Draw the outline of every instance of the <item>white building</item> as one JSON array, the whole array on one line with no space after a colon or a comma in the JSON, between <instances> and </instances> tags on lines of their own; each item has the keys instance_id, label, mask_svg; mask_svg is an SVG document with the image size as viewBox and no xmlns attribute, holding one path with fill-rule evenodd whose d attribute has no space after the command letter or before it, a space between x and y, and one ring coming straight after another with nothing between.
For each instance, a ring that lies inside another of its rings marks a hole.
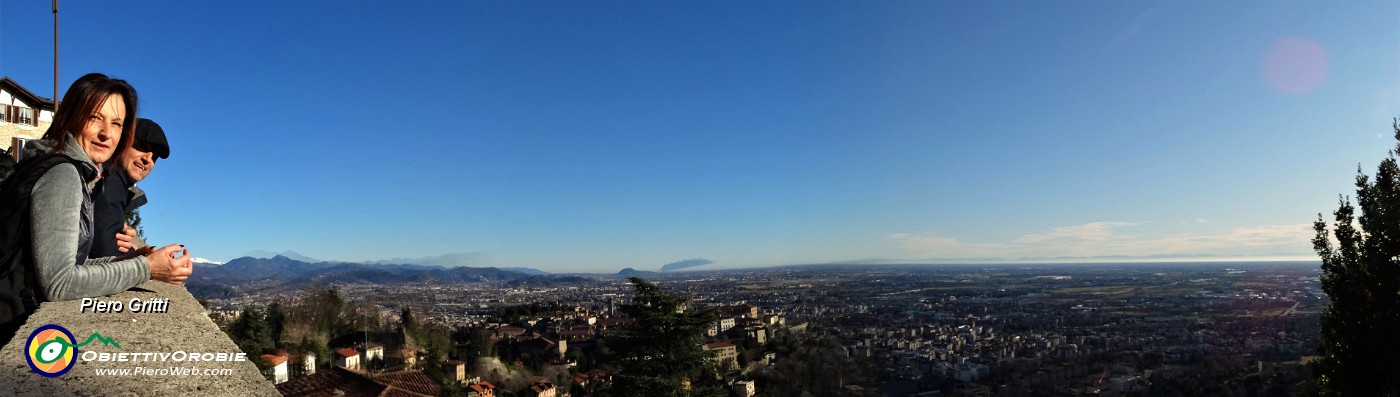
<instances>
[{"instance_id":1,"label":"white building","mask_svg":"<svg viewBox=\"0 0 1400 397\"><path fill-rule=\"evenodd\" d=\"M9 149L13 137L21 137L33 139L41 138L52 122L54 114L54 100L38 96L8 77L0 77L0 147Z\"/></svg>"},{"instance_id":2,"label":"white building","mask_svg":"<svg viewBox=\"0 0 1400 397\"><path fill-rule=\"evenodd\" d=\"M310 353L306 353L303 357L303 370L305 375L310 375L315 374L316 370L316 356Z\"/></svg>"},{"instance_id":3,"label":"white building","mask_svg":"<svg viewBox=\"0 0 1400 397\"><path fill-rule=\"evenodd\" d=\"M269 370L271 371L274 384L280 384L288 381L289 377L288 364L289 357L284 355L278 355L266 354L261 357L269 366Z\"/></svg>"},{"instance_id":4,"label":"white building","mask_svg":"<svg viewBox=\"0 0 1400 397\"><path fill-rule=\"evenodd\" d=\"M349 348L342 348L335 351L335 366L351 370L359 370L361 367L360 358L360 354L357 350Z\"/></svg>"}]
</instances>

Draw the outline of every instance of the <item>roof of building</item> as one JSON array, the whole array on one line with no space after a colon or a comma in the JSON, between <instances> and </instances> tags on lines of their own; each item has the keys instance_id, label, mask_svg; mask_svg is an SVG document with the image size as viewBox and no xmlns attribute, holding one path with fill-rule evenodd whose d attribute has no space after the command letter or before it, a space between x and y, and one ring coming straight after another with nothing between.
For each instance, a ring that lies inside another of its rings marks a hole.
<instances>
[{"instance_id":1,"label":"roof of building","mask_svg":"<svg viewBox=\"0 0 1400 397\"><path fill-rule=\"evenodd\" d=\"M540 381L531 386L530 390L534 392L538 393L552 389L555 387L553 383L546 381Z\"/></svg>"},{"instance_id":2,"label":"roof of building","mask_svg":"<svg viewBox=\"0 0 1400 397\"><path fill-rule=\"evenodd\" d=\"M336 350L335 353L343 357L349 358L350 357L356 357L360 354L357 350L350 348L342 348Z\"/></svg>"},{"instance_id":3,"label":"roof of building","mask_svg":"<svg viewBox=\"0 0 1400 397\"><path fill-rule=\"evenodd\" d=\"M10 92L22 101L35 106L36 108L44 110L54 110L54 102L52 99L41 97L35 94L8 77L8 76L0 77L0 87Z\"/></svg>"},{"instance_id":4,"label":"roof of building","mask_svg":"<svg viewBox=\"0 0 1400 397\"><path fill-rule=\"evenodd\" d=\"M353 397L377 397L385 392L388 386L374 381L360 374L339 367L296 378L275 386L283 396L304 397L338 396Z\"/></svg>"},{"instance_id":5,"label":"roof of building","mask_svg":"<svg viewBox=\"0 0 1400 397\"><path fill-rule=\"evenodd\" d=\"M274 367L282 364L288 361L289 357L285 355L264 354L260 357L269 365Z\"/></svg>"},{"instance_id":6,"label":"roof of building","mask_svg":"<svg viewBox=\"0 0 1400 397\"><path fill-rule=\"evenodd\" d=\"M380 383L412 393L423 394L434 396L438 394L439 389L437 383L435 382L421 370L414 370L412 371L374 373L367 375L373 380Z\"/></svg>"},{"instance_id":7,"label":"roof of building","mask_svg":"<svg viewBox=\"0 0 1400 397\"><path fill-rule=\"evenodd\" d=\"M716 342L706 343L705 346L706 349L715 349L732 348L736 346L732 343L724 341L719 341L721 342Z\"/></svg>"},{"instance_id":8,"label":"roof of building","mask_svg":"<svg viewBox=\"0 0 1400 397\"><path fill-rule=\"evenodd\" d=\"M491 390L495 390L495 386L488 382L484 381L469 385L469 388L479 393L485 393Z\"/></svg>"}]
</instances>

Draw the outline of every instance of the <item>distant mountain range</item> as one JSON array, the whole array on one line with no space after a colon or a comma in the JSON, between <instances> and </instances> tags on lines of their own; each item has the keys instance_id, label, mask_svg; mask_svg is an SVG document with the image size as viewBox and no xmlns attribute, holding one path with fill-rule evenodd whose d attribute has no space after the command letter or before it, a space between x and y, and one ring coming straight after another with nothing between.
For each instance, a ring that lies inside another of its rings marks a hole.
<instances>
[{"instance_id":1,"label":"distant mountain range","mask_svg":"<svg viewBox=\"0 0 1400 397\"><path fill-rule=\"evenodd\" d=\"M338 263L360 263L368 265L415 265L429 267L451 268L460 267L495 267L489 264L493 262L488 254L480 252L464 253L453 253L436 256L428 256L416 258L398 258L360 262L350 262L328 261L309 257L290 250L279 253L263 250L255 250L244 254L245 257L260 258L272 258L279 256L306 263L321 263L325 262ZM524 267L501 267L502 270L509 270L534 275L547 275L551 273L537 269Z\"/></svg>"},{"instance_id":2,"label":"distant mountain range","mask_svg":"<svg viewBox=\"0 0 1400 397\"><path fill-rule=\"evenodd\" d=\"M263 250L256 250L245 253L243 257L266 258L272 258L277 256L281 256L298 261L311 263L322 262L322 260L309 257L300 254L294 251L289 250L279 253Z\"/></svg>"},{"instance_id":3,"label":"distant mountain range","mask_svg":"<svg viewBox=\"0 0 1400 397\"><path fill-rule=\"evenodd\" d=\"M522 285L550 285L586 281L584 278L555 276L530 268L460 267L448 268L407 264L373 264L330 262L308 262L277 254L271 258L240 257L221 265L198 263L186 284L191 293L201 298L238 296L244 293L269 289L300 289L318 285L341 284L376 284L380 285L436 283L507 283L518 282Z\"/></svg>"}]
</instances>

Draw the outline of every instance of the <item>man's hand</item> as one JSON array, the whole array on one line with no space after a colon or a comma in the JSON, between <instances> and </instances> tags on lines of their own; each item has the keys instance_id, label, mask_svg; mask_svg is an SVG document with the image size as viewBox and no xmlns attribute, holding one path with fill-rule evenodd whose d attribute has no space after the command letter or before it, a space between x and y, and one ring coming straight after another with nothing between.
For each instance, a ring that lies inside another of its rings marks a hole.
<instances>
[{"instance_id":1,"label":"man's hand","mask_svg":"<svg viewBox=\"0 0 1400 397\"><path fill-rule=\"evenodd\" d=\"M134 242L136 235L136 230L129 225L123 224L123 228L121 232L117 233L115 237L118 251L124 253L129 252L136 248Z\"/></svg>"},{"instance_id":2,"label":"man's hand","mask_svg":"<svg viewBox=\"0 0 1400 397\"><path fill-rule=\"evenodd\" d=\"M146 257L149 263L151 279L174 284L179 284L185 281L192 273L192 265L190 253L180 245L172 244L149 253ZM176 253L181 253L180 257L176 257Z\"/></svg>"}]
</instances>

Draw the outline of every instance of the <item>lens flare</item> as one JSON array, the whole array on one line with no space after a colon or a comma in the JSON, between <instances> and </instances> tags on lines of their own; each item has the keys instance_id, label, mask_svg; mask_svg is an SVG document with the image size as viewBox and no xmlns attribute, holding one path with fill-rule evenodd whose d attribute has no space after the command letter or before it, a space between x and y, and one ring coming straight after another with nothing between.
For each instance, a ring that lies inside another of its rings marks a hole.
<instances>
[{"instance_id":1,"label":"lens flare","mask_svg":"<svg viewBox=\"0 0 1400 397\"><path fill-rule=\"evenodd\" d=\"M1298 37L1287 37L1275 41L1264 55L1261 61L1263 76L1267 84L1273 89L1282 93L1299 94L1310 92L1323 85L1329 66L1328 58L1322 47L1314 40Z\"/></svg>"}]
</instances>

